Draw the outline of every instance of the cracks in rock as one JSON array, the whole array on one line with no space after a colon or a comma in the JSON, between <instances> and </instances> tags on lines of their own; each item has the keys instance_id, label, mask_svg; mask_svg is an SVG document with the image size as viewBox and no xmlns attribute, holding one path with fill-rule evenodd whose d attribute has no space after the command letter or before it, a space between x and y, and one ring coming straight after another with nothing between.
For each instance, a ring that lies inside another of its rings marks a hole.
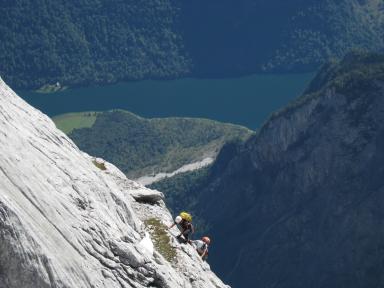
<instances>
[{"instance_id":1,"label":"cracks in rock","mask_svg":"<svg viewBox=\"0 0 384 288\"><path fill-rule=\"evenodd\" d=\"M50 285L52 288L56 288L57 287L54 275L54 273L48 259L45 255L42 255L41 259L42 261L43 266L44 266L47 273L49 279Z\"/></svg>"},{"instance_id":2,"label":"cracks in rock","mask_svg":"<svg viewBox=\"0 0 384 288\"><path fill-rule=\"evenodd\" d=\"M120 209L116 209L118 215L120 219L123 223L128 224L132 226L134 226L134 224L132 220L131 220L133 217L131 209L128 206L125 201L113 193L111 193L111 196L117 207L121 208Z\"/></svg>"},{"instance_id":3,"label":"cracks in rock","mask_svg":"<svg viewBox=\"0 0 384 288\"><path fill-rule=\"evenodd\" d=\"M119 263L116 263L114 260L107 258L103 255L96 251L92 245L93 244L85 244L84 247L85 251L91 256L97 260L105 267L108 269L109 269L113 270L117 268Z\"/></svg>"},{"instance_id":4,"label":"cracks in rock","mask_svg":"<svg viewBox=\"0 0 384 288\"><path fill-rule=\"evenodd\" d=\"M72 175L64 169L59 165L57 164L55 159L53 159L46 153L36 145L32 142L29 142L31 146L35 148L37 150L48 159L50 160L52 164L54 164L56 168L57 168L67 176L71 182L75 182L75 179L73 179Z\"/></svg>"},{"instance_id":5,"label":"cracks in rock","mask_svg":"<svg viewBox=\"0 0 384 288\"><path fill-rule=\"evenodd\" d=\"M19 190L22 194L41 215L45 218L48 223L54 227L54 228L70 246L80 255L84 257L84 253L78 249L75 244L71 242L63 232L48 218L45 213L32 199L24 190L24 189L11 179L6 172L3 167L0 167L0 170L3 174L10 182L14 186Z\"/></svg>"},{"instance_id":6,"label":"cracks in rock","mask_svg":"<svg viewBox=\"0 0 384 288\"><path fill-rule=\"evenodd\" d=\"M76 206L82 210L87 210L88 206L89 208L89 204L86 200L78 198L74 198L75 204Z\"/></svg>"},{"instance_id":7,"label":"cracks in rock","mask_svg":"<svg viewBox=\"0 0 384 288\"><path fill-rule=\"evenodd\" d=\"M33 238L19 230L22 224L17 214L4 203L0 200L0 212L1 216L0 225L0 288L19 287L39 287L43 288L56 287L54 274L52 268L48 262L48 258L42 254L33 254L30 249L39 249L39 246ZM37 264L31 267L16 279L12 279L12 276L15 271L25 268L26 263L31 261L33 261ZM48 280L39 273L35 266L41 266L43 267L48 277ZM25 246L17 247L22 244L25 238L27 239L28 243L25 248ZM15 286L17 282L21 286Z\"/></svg>"},{"instance_id":8,"label":"cracks in rock","mask_svg":"<svg viewBox=\"0 0 384 288\"><path fill-rule=\"evenodd\" d=\"M119 283L121 287L125 288L130 287L149 287L148 284L152 281L157 281L149 276L154 273L152 273L142 266L136 267L124 264L121 260L111 255L107 255L109 250L105 247L95 247L95 244L89 240L91 243L85 246L86 251L93 257L99 261L107 270L103 272L103 276L111 278L111 273L115 278L115 280ZM105 249L105 251L101 251L100 249ZM92 240L96 242L96 239Z\"/></svg>"},{"instance_id":9,"label":"cracks in rock","mask_svg":"<svg viewBox=\"0 0 384 288\"><path fill-rule=\"evenodd\" d=\"M48 159L54 164L55 164L56 167L59 167L59 165L56 165L56 163L55 159L53 159L45 152L39 147L36 145L31 141L29 141L29 144L37 150Z\"/></svg>"}]
</instances>

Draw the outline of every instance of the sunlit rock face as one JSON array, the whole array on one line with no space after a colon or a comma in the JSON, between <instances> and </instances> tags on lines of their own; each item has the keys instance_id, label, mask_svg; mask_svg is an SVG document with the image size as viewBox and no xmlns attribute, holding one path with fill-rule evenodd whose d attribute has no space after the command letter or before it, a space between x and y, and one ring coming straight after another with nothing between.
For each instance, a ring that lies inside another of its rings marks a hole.
<instances>
[{"instance_id":1,"label":"sunlit rock face","mask_svg":"<svg viewBox=\"0 0 384 288\"><path fill-rule=\"evenodd\" d=\"M114 166L100 159L95 159L79 150L70 139L57 129L49 118L23 101L0 79L0 288L76 287L227 287L212 273L208 264L202 262L190 245L179 245L169 233L169 247L176 255L172 261L168 261L156 248L156 239L148 240L149 230L146 224L148 219L157 219L159 223L170 224L172 218L162 199L162 194L148 189L128 179ZM142 245L152 241L156 249L152 253Z\"/></svg>"}]
</instances>

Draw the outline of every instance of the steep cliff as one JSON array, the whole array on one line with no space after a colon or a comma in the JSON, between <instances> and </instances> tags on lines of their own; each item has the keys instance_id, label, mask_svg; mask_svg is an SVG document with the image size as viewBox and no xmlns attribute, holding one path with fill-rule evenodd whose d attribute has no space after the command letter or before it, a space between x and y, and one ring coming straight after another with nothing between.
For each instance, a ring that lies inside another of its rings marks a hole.
<instances>
[{"instance_id":1,"label":"steep cliff","mask_svg":"<svg viewBox=\"0 0 384 288\"><path fill-rule=\"evenodd\" d=\"M194 192L200 195L196 208L204 219L209 219L216 253L212 252L211 261L218 273L234 287L274 287L285 288L326 287L331 288L350 287L383 287L384 283L384 164L384 56L355 54L339 62L324 67L304 95L285 109L274 114L258 132L245 144L224 150L212 169L208 180Z\"/></svg>"},{"instance_id":2,"label":"steep cliff","mask_svg":"<svg viewBox=\"0 0 384 288\"><path fill-rule=\"evenodd\" d=\"M4 82L0 80L0 246L0 288L41 287L215 287L227 287L211 272L208 264L201 261L195 251L188 245L179 245L163 225L171 223L171 216L165 206L160 192L147 189L140 185L127 179L116 167L100 159L95 159L79 150L67 136L57 129L49 118L20 99ZM156 251L150 251L153 244Z\"/></svg>"}]
</instances>

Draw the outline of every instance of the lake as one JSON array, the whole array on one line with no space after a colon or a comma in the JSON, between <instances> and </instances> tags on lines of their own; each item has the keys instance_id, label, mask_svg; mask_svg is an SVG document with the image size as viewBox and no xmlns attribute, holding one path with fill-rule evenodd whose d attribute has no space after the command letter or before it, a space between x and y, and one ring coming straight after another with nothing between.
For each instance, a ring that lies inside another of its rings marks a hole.
<instances>
[{"instance_id":1,"label":"lake","mask_svg":"<svg viewBox=\"0 0 384 288\"><path fill-rule=\"evenodd\" d=\"M134 82L128 82L105 86L70 89L60 92L49 94L43 94L27 91L17 91L26 101L50 116L71 112L92 111L101 111L113 109L125 109L144 117L167 117L171 116L194 117L201 117L243 125L253 129L258 128L267 118L273 112L284 106L290 101L301 94L315 74L253 75L247 77L224 79L193 79L189 78L174 80L150 80Z\"/></svg>"}]
</instances>

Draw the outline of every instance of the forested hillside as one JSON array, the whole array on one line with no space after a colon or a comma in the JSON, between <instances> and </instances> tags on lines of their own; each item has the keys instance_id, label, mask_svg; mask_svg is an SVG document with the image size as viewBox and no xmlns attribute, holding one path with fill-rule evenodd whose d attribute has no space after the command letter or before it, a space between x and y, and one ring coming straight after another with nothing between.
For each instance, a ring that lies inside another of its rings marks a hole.
<instances>
[{"instance_id":1,"label":"forested hillside","mask_svg":"<svg viewBox=\"0 0 384 288\"><path fill-rule=\"evenodd\" d=\"M330 58L341 58L352 49L382 50L384 46L384 1L372 0L271 0L267 1L261 0L197 0L184 2L183 15L185 30L185 40L197 72L206 75L233 75L258 71L272 71L276 72L287 71L313 71Z\"/></svg>"},{"instance_id":2,"label":"forested hillside","mask_svg":"<svg viewBox=\"0 0 384 288\"><path fill-rule=\"evenodd\" d=\"M0 74L13 86L25 88L37 88L45 84L53 84L58 81L64 85L86 85L90 83L108 83L123 79L132 80L147 78L170 78L185 74L190 71L190 64L185 52L179 29L175 23L179 22L178 1L172 0L123 1L117 0L54 0L50 1L40 0L33 1L23 0L1 0L0 5Z\"/></svg>"},{"instance_id":3,"label":"forested hillside","mask_svg":"<svg viewBox=\"0 0 384 288\"><path fill-rule=\"evenodd\" d=\"M206 119L190 118L160 118L146 119L126 111L117 110L100 113L76 113L59 116L54 118L56 125L68 134L73 141L84 151L94 156L101 157L117 166L132 179L164 172L173 172L184 165L210 158L214 159L222 146L229 141L237 139L244 140L252 135L252 131L242 126L222 123Z\"/></svg>"},{"instance_id":4,"label":"forested hillside","mask_svg":"<svg viewBox=\"0 0 384 288\"><path fill-rule=\"evenodd\" d=\"M342 56L352 49L382 50L384 46L383 2L378 0L295 0L291 1L281 0L202 0L186 1L166 0L128 1L112 0L54 0L50 1L2 0L0 7L0 51L0 75L13 86L19 88L38 88L46 84L54 84L58 81L63 86L83 85L149 78L175 78L185 76L210 77L235 76L262 71L289 72L312 71L329 58Z\"/></svg>"}]
</instances>

